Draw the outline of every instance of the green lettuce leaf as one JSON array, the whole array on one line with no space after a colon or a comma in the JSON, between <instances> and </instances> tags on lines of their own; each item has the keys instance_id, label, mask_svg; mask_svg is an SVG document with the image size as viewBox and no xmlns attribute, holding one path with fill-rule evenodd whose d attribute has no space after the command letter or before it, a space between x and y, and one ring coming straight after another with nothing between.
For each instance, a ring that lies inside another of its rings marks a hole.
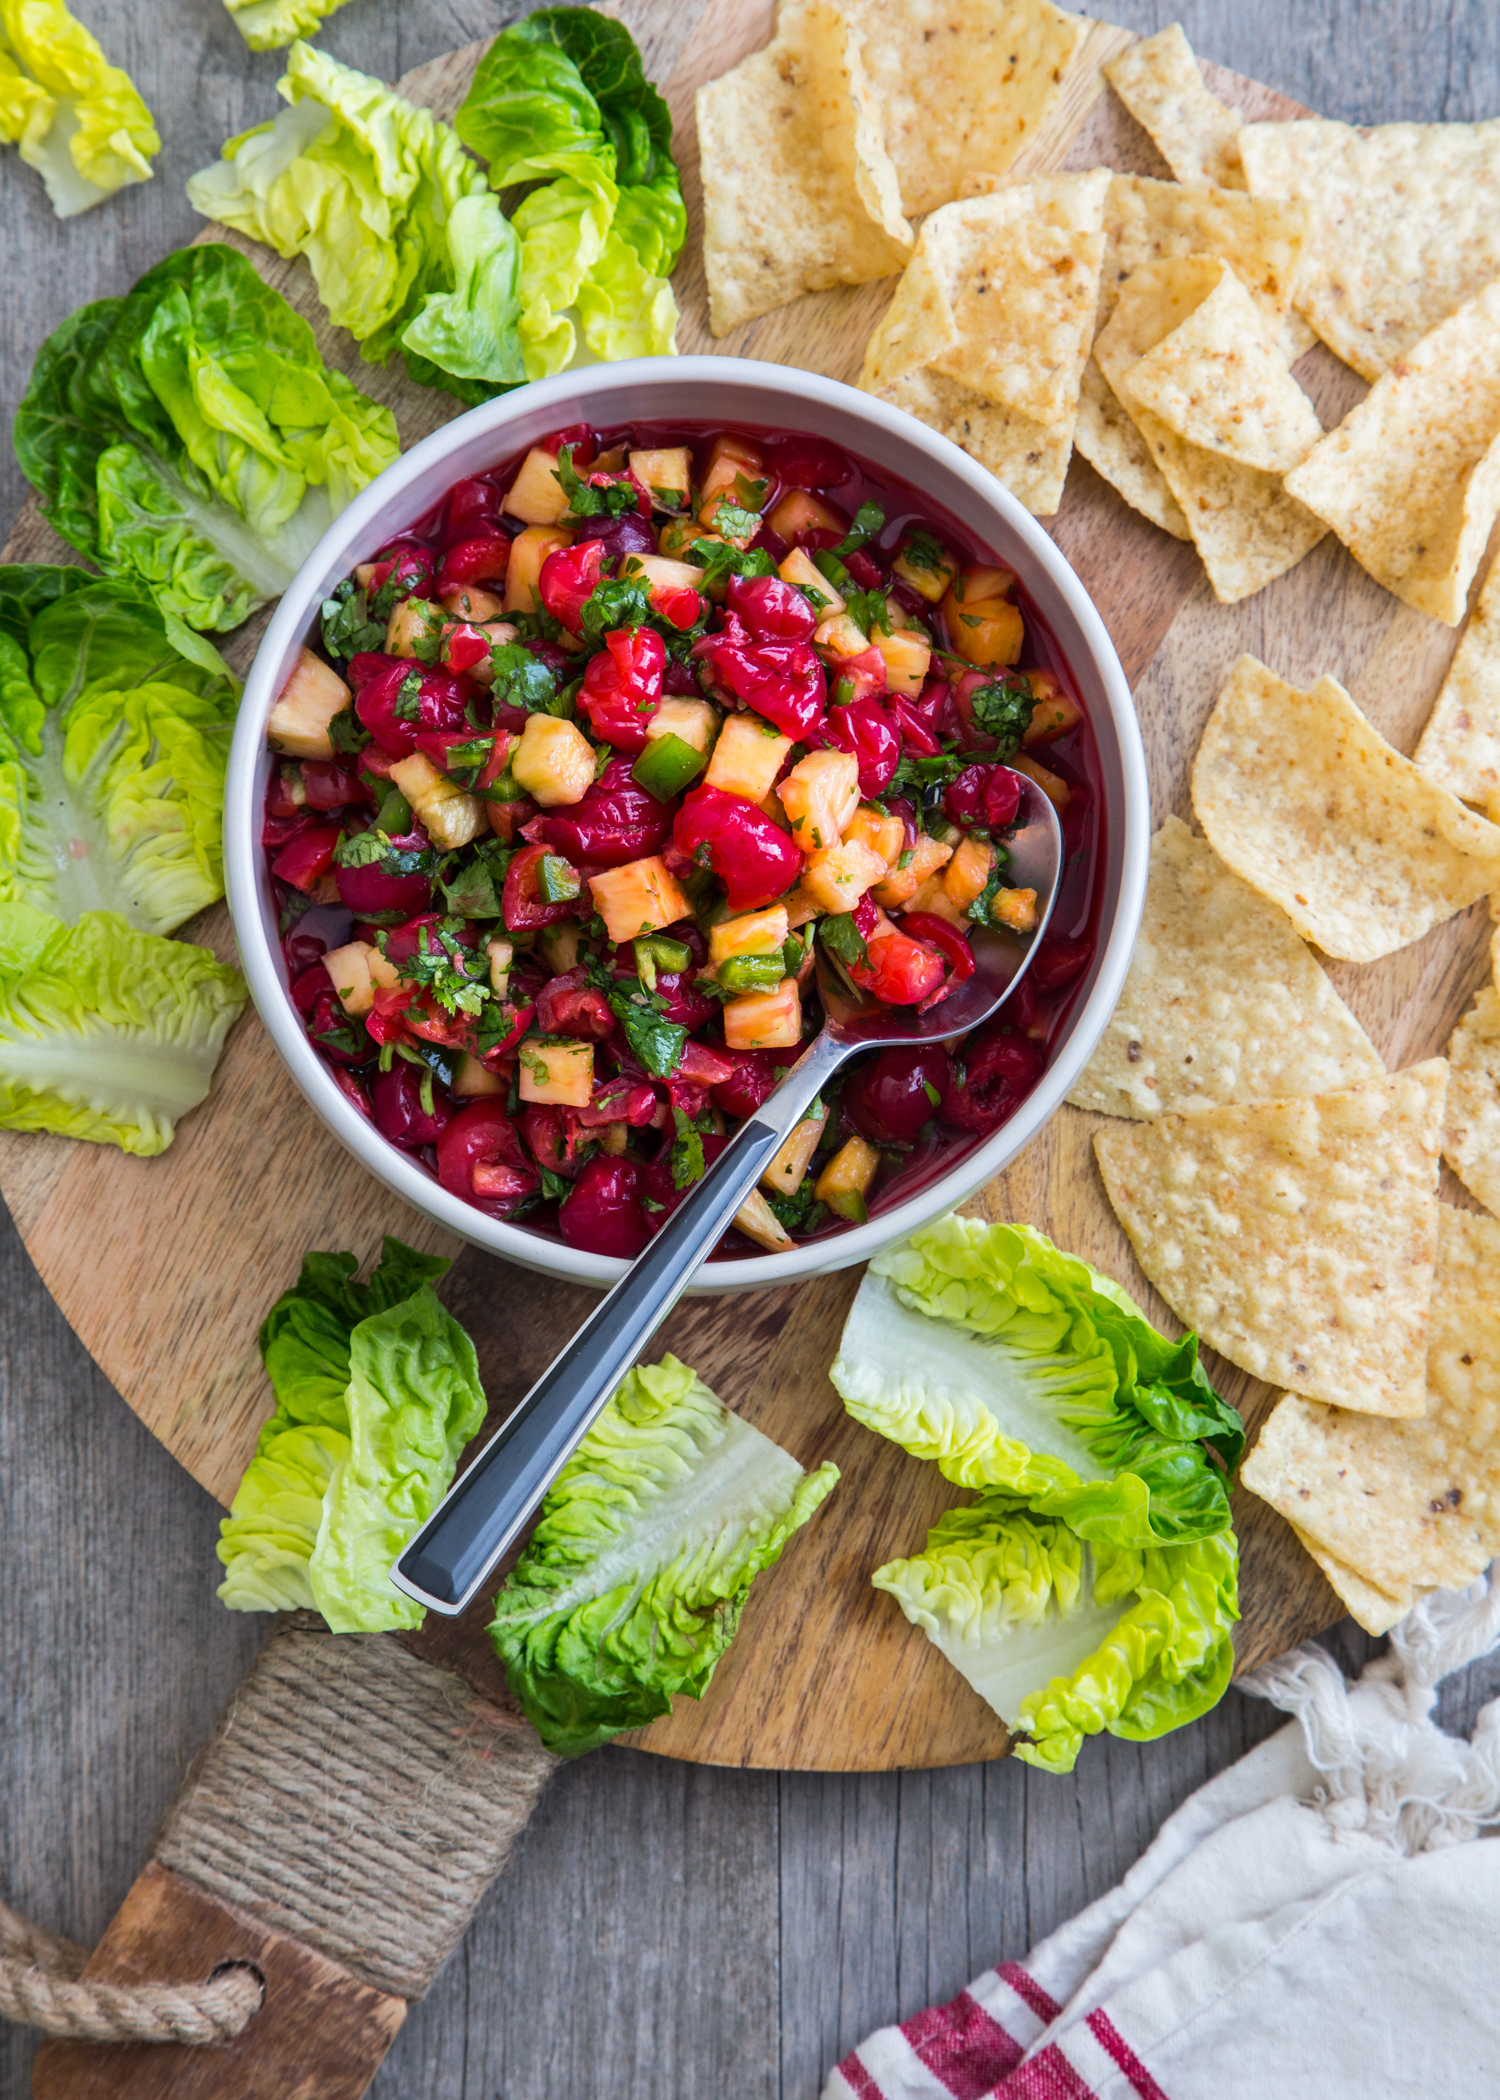
<instances>
[{"instance_id":1,"label":"green lettuce leaf","mask_svg":"<svg viewBox=\"0 0 1500 2100\"><path fill-rule=\"evenodd\" d=\"M442 1277L452 1265L446 1257L423 1255L391 1236L384 1237L382 1257L367 1283L356 1282L357 1258L351 1253L311 1252L304 1259L297 1283L275 1302L258 1331L259 1348L281 1413L291 1423L323 1423L345 1431L350 1427L346 1393L351 1375L351 1340L355 1327L373 1314L386 1311Z\"/></svg>"},{"instance_id":2,"label":"green lettuce leaf","mask_svg":"<svg viewBox=\"0 0 1500 2100\"><path fill-rule=\"evenodd\" d=\"M1148 1741L1203 1714L1220 1698L1233 1672L1232 1625L1238 1617L1236 1544L1231 1531L1184 1545L1139 1549L1083 1540L1062 1521L1028 1512L1011 1497L996 1494L945 1515L929 1534L923 1554L882 1566L873 1576L1012 1729L1020 1758L1054 1772L1071 1771L1084 1736L1104 1731L1133 1740Z\"/></svg>"},{"instance_id":3,"label":"green lettuce leaf","mask_svg":"<svg viewBox=\"0 0 1500 2100\"><path fill-rule=\"evenodd\" d=\"M521 245L521 330L528 379L564 369L576 355L578 326L589 351L601 359L674 351L677 307L666 279L685 240L686 223L677 171L671 157L671 120L665 104L644 73L638 50L624 25L589 8L540 9L504 31L486 53L454 124L461 139L490 163L490 180L497 189L536 182L514 214Z\"/></svg>"},{"instance_id":4,"label":"green lettuce leaf","mask_svg":"<svg viewBox=\"0 0 1500 2100\"><path fill-rule=\"evenodd\" d=\"M325 19L345 4L345 0L225 0L225 4L250 50L262 51L284 47L300 37L315 34Z\"/></svg>"},{"instance_id":5,"label":"green lettuce leaf","mask_svg":"<svg viewBox=\"0 0 1500 2100\"><path fill-rule=\"evenodd\" d=\"M1120 1288L1031 1229L951 1217L923 1229L873 1262L852 1308L831 1377L852 1416L969 1488L997 1488L1021 1497L1039 1514L1056 1516L1089 1541L1144 1547L1205 1539L1229 1526L1228 1481L1205 1445L1232 1471L1244 1443L1239 1415L1215 1394L1197 1361L1195 1337L1173 1344L1157 1333Z\"/></svg>"},{"instance_id":6,"label":"green lettuce leaf","mask_svg":"<svg viewBox=\"0 0 1500 2100\"><path fill-rule=\"evenodd\" d=\"M117 911L139 932L167 933L222 894L221 822L224 779L238 685L216 652L135 588L72 567L0 566L0 903L22 900L71 923L85 910Z\"/></svg>"},{"instance_id":7,"label":"green lettuce leaf","mask_svg":"<svg viewBox=\"0 0 1500 2100\"><path fill-rule=\"evenodd\" d=\"M400 347L414 379L443 387L471 406L526 377L519 335L518 244L479 168L464 154L454 130L373 80L299 41L293 46L279 91L289 106L274 120L226 142L222 160L190 179L189 200L205 215L271 245L283 256L305 255L330 318L355 336L367 361L379 363Z\"/></svg>"},{"instance_id":8,"label":"green lettuce leaf","mask_svg":"<svg viewBox=\"0 0 1500 2100\"><path fill-rule=\"evenodd\" d=\"M334 1632L420 1626L425 1609L390 1584L389 1567L437 1506L453 1477L460 1453L484 1421L486 1405L473 1344L425 1284L414 1295L361 1321L351 1335L351 1373L347 1393L351 1448L330 1479L308 1574L315 1604Z\"/></svg>"},{"instance_id":9,"label":"green lettuce leaf","mask_svg":"<svg viewBox=\"0 0 1500 2100\"><path fill-rule=\"evenodd\" d=\"M669 1354L660 1365L632 1370L550 1490L527 1549L499 1593L491 1634L514 1692L549 1748L571 1756L669 1711L676 1692L701 1697L738 1626L749 1585L833 1489L839 1472L829 1463L809 1475L785 1451L728 1410L688 1367Z\"/></svg>"},{"instance_id":10,"label":"green lettuce leaf","mask_svg":"<svg viewBox=\"0 0 1500 2100\"><path fill-rule=\"evenodd\" d=\"M138 1157L159 1154L171 1142L177 1120L205 1098L224 1038L247 998L242 978L203 949L136 931L115 913L89 911L71 928L25 902L0 903L0 1127L115 1143Z\"/></svg>"},{"instance_id":11,"label":"green lettuce leaf","mask_svg":"<svg viewBox=\"0 0 1500 2100\"><path fill-rule=\"evenodd\" d=\"M230 1608L244 1610L319 1609L337 1630L418 1624L423 1614L386 1580L389 1565L447 1488L463 1445L481 1424L484 1406L472 1345L429 1288L451 1265L386 1236L380 1261L366 1284L356 1279L357 1259L350 1253L314 1252L305 1256L297 1282L274 1303L259 1331L259 1346L277 1400L221 1529L219 1556L227 1571L219 1595Z\"/></svg>"},{"instance_id":12,"label":"green lettuce leaf","mask_svg":"<svg viewBox=\"0 0 1500 2100\"><path fill-rule=\"evenodd\" d=\"M22 160L40 173L57 217L66 218L93 207L123 186L150 179L152 158L162 146L150 112L126 72L108 62L99 44L59 0L0 0L0 138L18 144Z\"/></svg>"},{"instance_id":13,"label":"green lettuce leaf","mask_svg":"<svg viewBox=\"0 0 1500 2100\"><path fill-rule=\"evenodd\" d=\"M285 587L334 516L399 453L394 418L321 360L312 329L237 251L219 243L181 250L148 272L124 299L99 301L74 313L43 345L15 423L16 454L56 531L108 572L146 585L162 606L197 628L232 628Z\"/></svg>"}]
</instances>

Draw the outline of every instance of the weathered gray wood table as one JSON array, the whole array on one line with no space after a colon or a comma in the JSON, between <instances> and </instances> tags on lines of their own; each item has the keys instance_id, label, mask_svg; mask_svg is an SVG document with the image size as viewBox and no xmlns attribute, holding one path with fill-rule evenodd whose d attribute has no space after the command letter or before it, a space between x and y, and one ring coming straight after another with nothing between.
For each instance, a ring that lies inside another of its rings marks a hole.
<instances>
[{"instance_id":1,"label":"weathered gray wood table","mask_svg":"<svg viewBox=\"0 0 1500 2100\"><path fill-rule=\"evenodd\" d=\"M1069 1780L1006 1764L908 1776L838 1777L722 1772L607 1750L564 1772L455 1960L408 2022L374 2089L386 2100L674 2100L688 2091L813 2100L825 2069L870 2027L951 1994L985 1963L1017 1953L1119 1877L1175 1804L1274 1725L1269 1711L1232 1693L1212 1717L1155 1747L1092 1743ZM119 1401L58 1315L0 1210L0 1771L0 1889L41 1923L91 1940L116 1908L188 1761L249 1659L267 1622L225 1614L213 1597L217 1511ZM217 0L74 0L143 87L166 141L156 181L60 229L33 179L6 155L0 221L0 384L7 428L39 341L76 304L115 292L198 228L182 186L229 134L272 113L277 56L249 56ZM1180 17L1197 49L1326 113L1355 121L1500 115L1500 9L1472 0L1115 0L1109 18L1145 32ZM337 56L385 78L501 25L517 9L476 0L352 0L321 39ZM695 11L666 0L626 0L656 77L664 77ZM1443 1719L1464 1730L1500 1681L1496 1665L1449 1685ZM0 2027L0 2100L23 2100L34 2037ZM24 489L7 449L0 461L0 516L13 515ZM1351 1668L1374 1646L1348 1628L1335 1644Z\"/></svg>"}]
</instances>

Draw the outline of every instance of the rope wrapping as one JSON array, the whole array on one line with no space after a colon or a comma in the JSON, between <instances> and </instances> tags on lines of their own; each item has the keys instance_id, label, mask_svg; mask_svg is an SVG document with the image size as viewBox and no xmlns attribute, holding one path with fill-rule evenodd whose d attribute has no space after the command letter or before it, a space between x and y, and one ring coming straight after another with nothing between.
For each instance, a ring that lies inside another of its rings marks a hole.
<instances>
[{"instance_id":1,"label":"rope wrapping","mask_svg":"<svg viewBox=\"0 0 1500 2100\"><path fill-rule=\"evenodd\" d=\"M386 1635L332 1635L314 1613L289 1614L268 1640L169 1812L153 1857L209 1894L334 1959L363 1984L408 2000L421 1997L452 1950L527 1821L557 1762L522 1718L483 1701L456 1674L427 1663ZM37 1928L0 1904L0 2015L72 2039L204 2043L233 2039L261 2006L263 1986L252 1968L231 1967L201 1983L125 1986L81 1980L87 1956L76 1944Z\"/></svg>"},{"instance_id":2,"label":"rope wrapping","mask_svg":"<svg viewBox=\"0 0 1500 2100\"><path fill-rule=\"evenodd\" d=\"M263 1986L251 1968L234 1967L200 1985L156 1985L127 1987L79 1980L88 1955L82 1947L33 1925L0 1902L0 2017L35 2026L60 2037L99 2041L173 2042L191 2045L228 2041L243 2031L262 2003Z\"/></svg>"}]
</instances>

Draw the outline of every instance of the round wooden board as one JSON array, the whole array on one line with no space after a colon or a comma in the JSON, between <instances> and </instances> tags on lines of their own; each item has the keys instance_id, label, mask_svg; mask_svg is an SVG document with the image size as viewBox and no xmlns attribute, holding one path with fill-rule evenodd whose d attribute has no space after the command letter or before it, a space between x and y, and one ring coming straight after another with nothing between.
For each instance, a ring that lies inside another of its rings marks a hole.
<instances>
[{"instance_id":1,"label":"round wooden board","mask_svg":"<svg viewBox=\"0 0 1500 2100\"><path fill-rule=\"evenodd\" d=\"M443 1293L476 1338L496 1424L593 1303L590 1293L524 1273L460 1245L385 1192L327 1135L294 1091L253 1013L234 1030L208 1102L155 1162L57 1139L0 1133L0 1186L35 1262L73 1327L134 1410L211 1493L228 1502L271 1403L253 1339L260 1316L311 1247L352 1247L368 1260L385 1232L459 1257ZM936 1766L992 1757L1007 1747L1003 1726L867 1578L879 1561L919 1549L931 1521L962 1494L846 1417L825 1375L858 1277L847 1273L794 1289L682 1304L657 1339L694 1364L729 1403L809 1465L833 1458L844 1476L833 1498L753 1590L739 1635L706 1697L626 1740L684 1760L778 1768L873 1770ZM1397 747L1411 749L1454 648L1454 634L1391 600L1329 539L1287 577L1239 608L1217 606L1190 550L1154 531L1076 458L1063 507L1049 527L1100 606L1135 691L1151 768L1154 815L1188 814L1187 767L1225 672L1244 648L1303 685L1332 670ZM770 37L772 0L712 0L669 82L692 230L677 277L683 349L755 356L852 379L889 283L808 298L716 343L708 333L701 271L693 91ZM1067 1109L974 1206L992 1217L1028 1220L1126 1284L1168 1332L1179 1326L1143 1279L1102 1193L1089 1142L1099 1120ZM1329 966L1334 981L1393 1067L1440 1050L1484 969L1489 927L1479 908L1376 967ZM1235 1503L1243 1552L1240 1662L1246 1668L1339 1618L1342 1608L1285 1523L1243 1494ZM1031 169L1103 165L1164 175L1150 145L1103 88L1096 67L1131 38L1097 25L1055 117L1024 158ZM325 326L307 269L236 241L316 326L325 356L393 407L408 445L447 418L446 400L360 362L350 340ZM412 1645L460 1669L487 1697L507 1697L478 1609L459 1622L431 1619ZM450 114L483 45L408 75L402 91ZM1353 376L1318 349L1298 369L1329 423L1360 391ZM1252 118L1306 114L1259 85L1208 69L1214 86ZM72 560L30 506L11 537L5 559ZM1273 1396L1245 1374L1209 1359L1210 1375L1255 1425ZM184 933L234 953L223 908ZM228 652L243 669L256 636L245 629Z\"/></svg>"}]
</instances>

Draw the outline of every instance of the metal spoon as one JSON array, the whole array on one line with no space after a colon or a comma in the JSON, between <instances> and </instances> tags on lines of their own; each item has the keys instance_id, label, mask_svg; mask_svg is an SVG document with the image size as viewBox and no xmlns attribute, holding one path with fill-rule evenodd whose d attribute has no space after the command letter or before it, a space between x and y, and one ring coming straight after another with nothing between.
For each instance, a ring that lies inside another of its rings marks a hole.
<instances>
[{"instance_id":1,"label":"metal spoon","mask_svg":"<svg viewBox=\"0 0 1500 2100\"><path fill-rule=\"evenodd\" d=\"M1053 805L1024 775L1018 826L1007 834L1010 885L1035 889L1038 907L1037 931L1026 938L976 929L972 935L976 973L939 1004L923 1013L864 1000L836 975L818 948L817 971L826 1024L765 1103L743 1125L649 1245L475 1459L390 1570L397 1588L444 1616L462 1613L524 1526L547 1489L819 1092L851 1056L876 1046L933 1043L971 1030L993 1017L1024 974L1050 917L1062 871L1062 839Z\"/></svg>"}]
</instances>

